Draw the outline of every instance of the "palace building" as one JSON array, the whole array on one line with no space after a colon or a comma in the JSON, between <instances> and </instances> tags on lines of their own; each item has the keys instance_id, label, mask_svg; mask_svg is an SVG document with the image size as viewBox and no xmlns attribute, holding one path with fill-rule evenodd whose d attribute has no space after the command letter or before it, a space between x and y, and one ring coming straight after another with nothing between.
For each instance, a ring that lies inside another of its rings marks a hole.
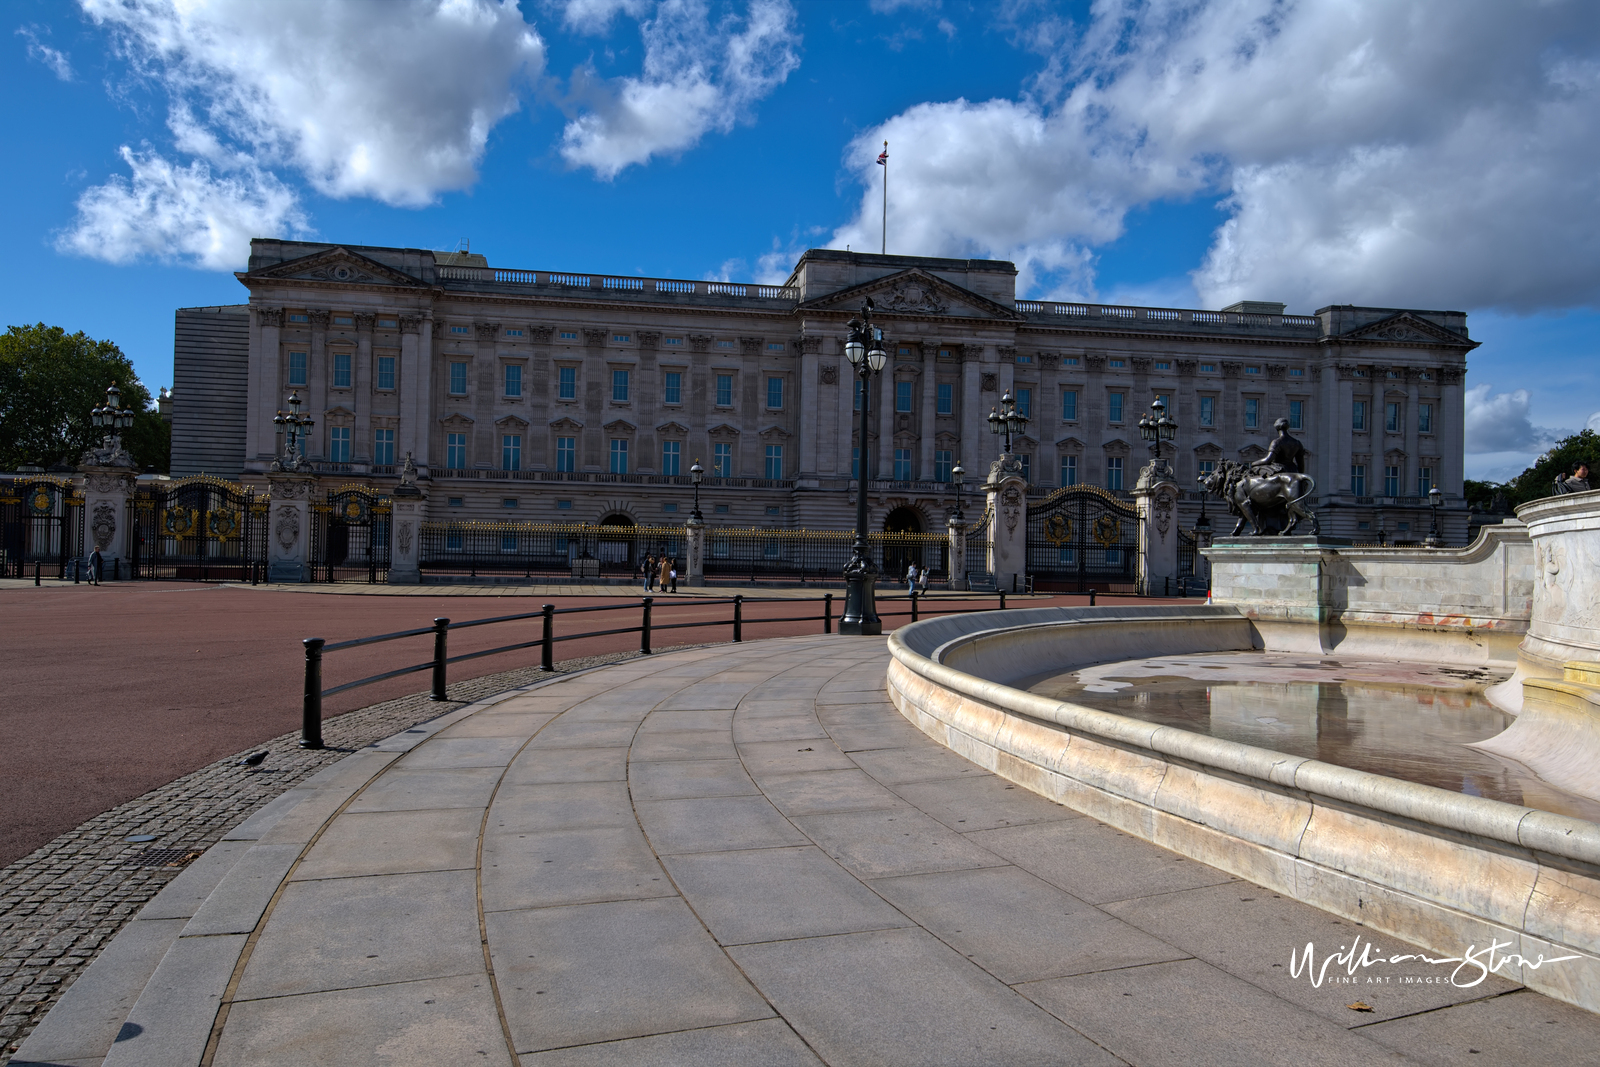
<instances>
[{"instance_id":1,"label":"palace building","mask_svg":"<svg viewBox=\"0 0 1600 1067\"><path fill-rule=\"evenodd\" d=\"M864 465L873 528L938 531L958 502L951 469L965 467L967 512L1000 447L985 418L1008 391L1031 420L1018 446L1033 497L1080 482L1125 495L1150 456L1137 423L1158 396L1178 423L1175 460L1184 528L1200 513L1195 478L1222 460L1261 456L1282 416L1305 446L1324 532L1360 540L1420 540L1429 526L1428 490L1443 491L1446 542L1463 541L1463 377L1470 340L1463 312L1330 305L1313 315L1285 315L1283 304L1245 303L1210 311L1018 300L1012 263L807 250L782 286L492 268L481 255L258 239L240 279L248 304L177 312L173 474L209 473L258 482L285 445L273 420L293 391L315 423L305 452L320 472L380 488L393 485L408 452L422 474L431 517L679 524L691 511L690 464L703 464L702 511L712 525L842 528L853 524L855 482ZM860 388L843 351L847 322L870 296L891 360L868 388L869 433L858 439ZM1232 528L1210 503L1218 534Z\"/></svg>"}]
</instances>

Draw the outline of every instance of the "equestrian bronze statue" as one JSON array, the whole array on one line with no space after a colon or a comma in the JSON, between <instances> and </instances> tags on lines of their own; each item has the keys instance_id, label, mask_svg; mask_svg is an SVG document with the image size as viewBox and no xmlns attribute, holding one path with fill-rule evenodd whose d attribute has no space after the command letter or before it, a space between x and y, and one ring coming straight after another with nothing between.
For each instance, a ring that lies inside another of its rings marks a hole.
<instances>
[{"instance_id":1,"label":"equestrian bronze statue","mask_svg":"<svg viewBox=\"0 0 1600 1067\"><path fill-rule=\"evenodd\" d=\"M1318 518L1303 503L1315 490L1314 480L1303 471L1305 448L1288 433L1288 420L1279 418L1274 425L1278 432L1264 457L1248 465L1225 460L1213 471L1198 478L1203 491L1223 500L1239 521L1230 536L1239 536L1248 522L1255 536L1292 534L1302 519L1310 520L1313 535L1320 532Z\"/></svg>"}]
</instances>

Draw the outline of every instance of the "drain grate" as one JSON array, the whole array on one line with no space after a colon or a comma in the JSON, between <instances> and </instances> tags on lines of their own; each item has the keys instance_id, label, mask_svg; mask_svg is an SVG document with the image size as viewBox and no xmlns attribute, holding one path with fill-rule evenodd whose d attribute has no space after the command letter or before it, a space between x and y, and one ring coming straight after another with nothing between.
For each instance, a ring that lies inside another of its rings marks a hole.
<instances>
[{"instance_id":1,"label":"drain grate","mask_svg":"<svg viewBox=\"0 0 1600 1067\"><path fill-rule=\"evenodd\" d=\"M150 867L181 867L203 855L203 850L185 849L169 849L148 849L130 858L127 862L129 866Z\"/></svg>"}]
</instances>

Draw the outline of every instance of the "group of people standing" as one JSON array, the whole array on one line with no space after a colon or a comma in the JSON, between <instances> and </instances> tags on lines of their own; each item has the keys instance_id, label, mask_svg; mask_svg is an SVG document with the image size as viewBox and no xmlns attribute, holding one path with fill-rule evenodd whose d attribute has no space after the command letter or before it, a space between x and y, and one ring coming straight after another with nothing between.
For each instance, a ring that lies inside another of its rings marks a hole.
<instances>
[{"instance_id":1,"label":"group of people standing","mask_svg":"<svg viewBox=\"0 0 1600 1067\"><path fill-rule=\"evenodd\" d=\"M658 558L653 554L647 554L642 563L644 586L645 591L657 591L657 582L660 592L677 593L678 573L675 560L671 557L664 555Z\"/></svg>"},{"instance_id":2,"label":"group of people standing","mask_svg":"<svg viewBox=\"0 0 1600 1067\"><path fill-rule=\"evenodd\" d=\"M925 567L921 567L914 561L909 564L905 573L905 579L909 593L915 592L926 595L929 576L929 570Z\"/></svg>"}]
</instances>

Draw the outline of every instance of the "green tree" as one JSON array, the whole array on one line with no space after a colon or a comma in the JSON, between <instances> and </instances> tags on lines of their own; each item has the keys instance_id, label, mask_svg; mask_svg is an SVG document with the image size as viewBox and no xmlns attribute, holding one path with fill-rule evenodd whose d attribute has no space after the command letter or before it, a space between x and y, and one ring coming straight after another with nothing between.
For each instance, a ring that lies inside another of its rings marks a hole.
<instances>
[{"instance_id":1,"label":"green tree","mask_svg":"<svg viewBox=\"0 0 1600 1067\"><path fill-rule=\"evenodd\" d=\"M1560 441L1520 475L1508 482L1506 487L1510 501L1515 506L1536 499L1553 495L1553 485L1557 477L1571 476L1580 462L1589 464L1591 468L1591 484L1600 481L1600 463L1600 433L1586 429Z\"/></svg>"},{"instance_id":2,"label":"green tree","mask_svg":"<svg viewBox=\"0 0 1600 1067\"><path fill-rule=\"evenodd\" d=\"M136 412L134 425L122 438L141 470L152 465L162 472L169 468L170 428L151 407L149 392L139 380L130 361L112 341L97 341L80 332L68 335L62 328L39 325L9 327L0 338L0 470L14 470L27 464L48 468L60 462L75 466L83 450L97 443L102 433L91 424L91 409L104 402L106 389L115 382L121 391L121 406Z\"/></svg>"}]
</instances>

